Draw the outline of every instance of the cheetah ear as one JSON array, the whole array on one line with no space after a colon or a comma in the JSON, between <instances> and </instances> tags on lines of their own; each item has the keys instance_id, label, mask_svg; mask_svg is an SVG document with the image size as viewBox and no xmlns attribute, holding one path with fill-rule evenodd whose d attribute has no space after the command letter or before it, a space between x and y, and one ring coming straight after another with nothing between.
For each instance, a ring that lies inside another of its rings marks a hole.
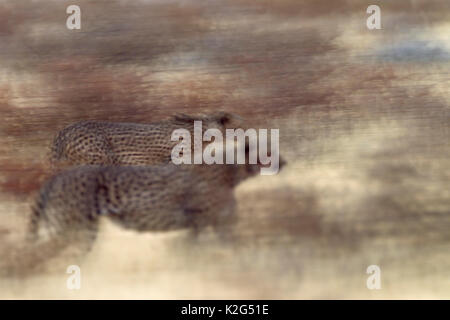
<instances>
[{"instance_id":1,"label":"cheetah ear","mask_svg":"<svg viewBox=\"0 0 450 320\"><path fill-rule=\"evenodd\" d=\"M226 126L231 120L230 115L226 113L224 113L219 116L219 122L221 125Z\"/></svg>"},{"instance_id":2,"label":"cheetah ear","mask_svg":"<svg viewBox=\"0 0 450 320\"><path fill-rule=\"evenodd\" d=\"M226 126L226 125L230 124L230 122L234 121L238 124L240 124L241 123L243 119L239 116L238 115L226 112L218 112L216 115L216 117L221 125Z\"/></svg>"}]
</instances>

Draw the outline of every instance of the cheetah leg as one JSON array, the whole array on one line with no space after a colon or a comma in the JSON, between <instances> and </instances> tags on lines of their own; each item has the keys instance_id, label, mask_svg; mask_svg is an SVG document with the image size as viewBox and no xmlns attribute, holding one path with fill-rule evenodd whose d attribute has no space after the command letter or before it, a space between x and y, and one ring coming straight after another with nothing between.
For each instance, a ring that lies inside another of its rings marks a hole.
<instances>
[{"instance_id":1,"label":"cheetah leg","mask_svg":"<svg viewBox=\"0 0 450 320\"><path fill-rule=\"evenodd\" d=\"M25 240L30 244L36 242L38 239L38 233L40 221L40 215L39 210L35 209L37 208L32 207L32 213L30 219L28 223Z\"/></svg>"},{"instance_id":2,"label":"cheetah leg","mask_svg":"<svg viewBox=\"0 0 450 320\"><path fill-rule=\"evenodd\" d=\"M237 238L236 231L237 219L236 210L236 206L234 200L225 206L219 209L213 225L213 229L221 241L228 242L234 242Z\"/></svg>"},{"instance_id":3,"label":"cheetah leg","mask_svg":"<svg viewBox=\"0 0 450 320\"><path fill-rule=\"evenodd\" d=\"M11 251L8 259L10 262L6 268L0 268L0 274L4 273L10 276L27 276L50 269L58 269L65 268L70 264L77 264L81 263L84 257L91 249L97 234L98 225L98 221L89 221L87 225L80 225L74 226L69 229L65 228L61 228L51 234L49 238L45 240L31 242L29 241ZM36 230L36 225L32 224L33 230ZM35 235L29 239L39 237Z\"/></svg>"},{"instance_id":4,"label":"cheetah leg","mask_svg":"<svg viewBox=\"0 0 450 320\"><path fill-rule=\"evenodd\" d=\"M184 214L188 216L189 220L189 225L188 223L189 231L189 238L196 241L199 239L199 235L204 227L199 223L199 218L202 214L203 210L196 208L185 208L184 210Z\"/></svg>"},{"instance_id":5,"label":"cheetah leg","mask_svg":"<svg viewBox=\"0 0 450 320\"><path fill-rule=\"evenodd\" d=\"M65 254L69 259L72 259L77 262L81 262L86 254L90 252L95 241L97 237L99 224L97 220L93 221L87 221L87 223L79 226L78 229L76 226L70 230L65 232L64 236L65 246L69 248Z\"/></svg>"}]
</instances>

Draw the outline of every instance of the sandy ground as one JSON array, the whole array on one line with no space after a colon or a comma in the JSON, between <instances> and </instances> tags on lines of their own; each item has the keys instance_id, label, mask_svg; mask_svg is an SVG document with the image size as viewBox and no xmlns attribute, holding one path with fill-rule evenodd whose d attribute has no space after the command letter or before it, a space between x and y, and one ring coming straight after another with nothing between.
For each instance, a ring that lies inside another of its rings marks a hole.
<instances>
[{"instance_id":1,"label":"sandy ground","mask_svg":"<svg viewBox=\"0 0 450 320\"><path fill-rule=\"evenodd\" d=\"M142 234L121 229L105 219L94 247L81 264L81 290L68 290L66 268L74 262L62 257L50 263L49 270L29 277L0 277L0 298L76 299L249 298L341 298L450 298L450 129L450 73L450 3L446 1L405 1L381 5L382 30L369 31L365 26L367 1L246 1L89 1L77 1L82 10L82 29L74 32L65 28L67 1L0 1L0 258L4 259L13 246L23 240L25 224L34 194L47 176L46 157L53 134L68 124L81 119L146 122L161 120L177 112L195 113L225 110L241 114L250 128L280 128L280 151L289 164L276 176L257 176L236 188L239 221L235 228L236 242L224 242L207 230L194 241L186 231L157 234ZM382 290L367 290L367 266L378 265L381 269Z\"/></svg>"}]
</instances>

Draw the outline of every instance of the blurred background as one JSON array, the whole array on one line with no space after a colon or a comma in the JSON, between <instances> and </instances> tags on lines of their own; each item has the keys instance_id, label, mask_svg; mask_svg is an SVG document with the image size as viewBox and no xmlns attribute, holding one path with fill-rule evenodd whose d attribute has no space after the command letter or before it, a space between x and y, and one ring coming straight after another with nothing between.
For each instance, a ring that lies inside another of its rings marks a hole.
<instances>
[{"instance_id":1,"label":"blurred background","mask_svg":"<svg viewBox=\"0 0 450 320\"><path fill-rule=\"evenodd\" d=\"M144 234L123 230L103 220L99 239L81 267L82 290L67 290L65 267L26 278L0 278L0 298L91 299L103 298L192 299L379 298L450 298L450 129L450 2L446 0L389 1L209 0L8 1L0 0L0 260L11 245L22 240L32 197L47 176L47 156L53 136L65 126L79 120L94 119L148 123L164 119L177 112L192 114L224 110L240 114L249 128L280 128L280 153L289 163L277 176L257 176L236 188L239 220L236 230L239 241L234 244L221 243L206 231L195 243L187 242L187 232ZM81 30L66 29L66 8L73 3L81 7ZM366 8L373 3L381 7L381 30L368 30ZM380 266L382 290L367 290L367 266Z\"/></svg>"}]
</instances>

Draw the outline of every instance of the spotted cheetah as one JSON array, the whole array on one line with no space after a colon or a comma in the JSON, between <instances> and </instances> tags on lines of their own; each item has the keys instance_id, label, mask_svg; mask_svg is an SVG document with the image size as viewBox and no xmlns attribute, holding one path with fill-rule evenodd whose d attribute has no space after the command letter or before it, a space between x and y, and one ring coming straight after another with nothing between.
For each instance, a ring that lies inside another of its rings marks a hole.
<instances>
[{"instance_id":1,"label":"spotted cheetah","mask_svg":"<svg viewBox=\"0 0 450 320\"><path fill-rule=\"evenodd\" d=\"M87 252L95 241L100 217L104 216L122 227L142 232L149 231L165 231L183 229L190 229L199 231L208 226L221 230L231 225L236 220L234 189L238 184L260 172L262 164L202 165L177 165L171 163L151 166L104 166L94 165L78 166L59 173L47 181L40 190L36 200L30 224L29 239L33 245L29 250L36 260L46 260L50 255L55 255L70 244L76 244L83 252ZM43 246L51 247L51 252L39 249ZM280 158L280 169L285 162ZM248 158L249 153L247 145L246 152Z\"/></svg>"},{"instance_id":2,"label":"spotted cheetah","mask_svg":"<svg viewBox=\"0 0 450 320\"><path fill-rule=\"evenodd\" d=\"M226 128L238 124L241 120L237 115L223 112L212 113L212 114L199 116L177 115L165 121L147 124L106 122L102 121L83 121L70 125L59 132L54 139L51 149L50 162L53 169L61 169L69 166L85 164L108 165L149 165L163 163L169 163L171 159L171 151L178 141L171 141L171 134L176 129L183 128L189 130L193 136L194 120L201 120L204 132L209 128L217 128L224 133Z\"/></svg>"}]
</instances>

